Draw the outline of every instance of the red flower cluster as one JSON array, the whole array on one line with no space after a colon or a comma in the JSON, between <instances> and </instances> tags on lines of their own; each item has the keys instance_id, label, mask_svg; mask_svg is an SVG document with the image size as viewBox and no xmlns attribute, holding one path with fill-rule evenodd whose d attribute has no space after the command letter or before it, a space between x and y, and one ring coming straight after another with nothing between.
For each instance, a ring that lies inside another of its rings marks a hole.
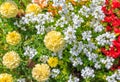
<instances>
[{"instance_id":1,"label":"red flower cluster","mask_svg":"<svg viewBox=\"0 0 120 82\"><path fill-rule=\"evenodd\" d=\"M102 9L106 16L103 21L103 22L107 23L106 30L107 31L112 31L112 29L115 29L119 27L120 25L120 18L117 16L120 15L120 9L119 11L120 5L120 1L116 0L113 0L111 4L109 0L106 0L106 5L102 7ZM111 5L111 6L110 7L110 5Z\"/></svg>"},{"instance_id":2,"label":"red flower cluster","mask_svg":"<svg viewBox=\"0 0 120 82\"><path fill-rule=\"evenodd\" d=\"M106 55L106 56L110 56L111 57L116 58L120 57L120 35L117 40L115 40L111 43L113 43L113 46L110 47L109 50L105 49L106 48L101 48L102 53Z\"/></svg>"},{"instance_id":3,"label":"red flower cluster","mask_svg":"<svg viewBox=\"0 0 120 82\"><path fill-rule=\"evenodd\" d=\"M104 12L105 16L104 21L103 19L103 23L104 23L108 24L106 26L106 31L110 31L115 33L115 34L119 36L115 38L117 39L112 42L113 45L108 48L110 49L102 48L101 47L101 52L107 56L109 56L115 58L119 58L120 56L120 0L112 0L112 3L110 0L106 0L105 5L106 3L106 5L102 7L102 11ZM118 64L112 66L111 69L111 70L120 68L120 61L118 66Z\"/></svg>"}]
</instances>

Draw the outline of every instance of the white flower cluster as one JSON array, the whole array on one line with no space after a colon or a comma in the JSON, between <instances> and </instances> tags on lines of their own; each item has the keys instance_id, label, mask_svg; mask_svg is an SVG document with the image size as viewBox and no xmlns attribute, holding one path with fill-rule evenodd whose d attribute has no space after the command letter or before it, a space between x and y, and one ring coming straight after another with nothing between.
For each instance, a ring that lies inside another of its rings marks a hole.
<instances>
[{"instance_id":1,"label":"white flower cluster","mask_svg":"<svg viewBox=\"0 0 120 82\"><path fill-rule=\"evenodd\" d=\"M69 78L70 79L66 82L79 82L81 80L77 77L72 76L74 75L70 75Z\"/></svg>"},{"instance_id":2,"label":"white flower cluster","mask_svg":"<svg viewBox=\"0 0 120 82\"><path fill-rule=\"evenodd\" d=\"M82 34L82 39L85 40L90 41L92 36L91 33L93 32L89 31L84 31Z\"/></svg>"},{"instance_id":3,"label":"white flower cluster","mask_svg":"<svg viewBox=\"0 0 120 82\"><path fill-rule=\"evenodd\" d=\"M60 70L58 69L52 69L51 72L51 77L54 78L56 77L60 74Z\"/></svg>"},{"instance_id":4,"label":"white flower cluster","mask_svg":"<svg viewBox=\"0 0 120 82\"><path fill-rule=\"evenodd\" d=\"M115 34L113 33L107 32L103 34L96 37L97 42L98 44L103 46L106 45L112 45L112 42L115 38Z\"/></svg>"},{"instance_id":5,"label":"white flower cluster","mask_svg":"<svg viewBox=\"0 0 120 82\"><path fill-rule=\"evenodd\" d=\"M65 36L65 38L64 38L67 43L71 44L76 41L76 34L75 36L76 31L73 27L69 26L64 30L63 31L63 32Z\"/></svg>"},{"instance_id":6,"label":"white flower cluster","mask_svg":"<svg viewBox=\"0 0 120 82\"><path fill-rule=\"evenodd\" d=\"M105 77L107 78L105 79L109 82L118 82L120 79L120 70L118 69L113 75Z\"/></svg>"},{"instance_id":7,"label":"white flower cluster","mask_svg":"<svg viewBox=\"0 0 120 82\"><path fill-rule=\"evenodd\" d=\"M41 56L40 56L39 60L41 61L39 62L46 63L49 57L45 55Z\"/></svg>"},{"instance_id":8,"label":"white flower cluster","mask_svg":"<svg viewBox=\"0 0 120 82\"><path fill-rule=\"evenodd\" d=\"M52 5L56 7L60 6L63 7L63 5L64 5L66 0L52 0L53 4Z\"/></svg>"},{"instance_id":9,"label":"white flower cluster","mask_svg":"<svg viewBox=\"0 0 120 82\"><path fill-rule=\"evenodd\" d=\"M103 20L105 16L102 10L101 10L103 5L105 4L105 0L92 0L92 5L91 3L90 8L92 15L93 16L95 17L92 19L90 26L91 24L91 28L92 26L94 30L96 32L101 32L103 29L104 31L104 29L100 22L102 21L100 20Z\"/></svg>"},{"instance_id":10,"label":"white flower cluster","mask_svg":"<svg viewBox=\"0 0 120 82\"><path fill-rule=\"evenodd\" d=\"M21 78L16 81L18 82L26 82L25 78Z\"/></svg>"},{"instance_id":11,"label":"white flower cluster","mask_svg":"<svg viewBox=\"0 0 120 82\"><path fill-rule=\"evenodd\" d=\"M83 63L80 57L72 57L71 55L70 60L71 61L73 66L75 67L79 65L82 65Z\"/></svg>"},{"instance_id":12,"label":"white flower cluster","mask_svg":"<svg viewBox=\"0 0 120 82\"><path fill-rule=\"evenodd\" d=\"M96 64L95 62L94 66L96 69L101 69L101 65L100 62L96 61Z\"/></svg>"},{"instance_id":13,"label":"white flower cluster","mask_svg":"<svg viewBox=\"0 0 120 82\"><path fill-rule=\"evenodd\" d=\"M73 48L70 49L70 52L72 56L78 56L81 52L84 46L82 42L81 41L79 42L74 44Z\"/></svg>"},{"instance_id":14,"label":"white flower cluster","mask_svg":"<svg viewBox=\"0 0 120 82\"><path fill-rule=\"evenodd\" d=\"M25 26L27 25L31 25L35 28L37 29L37 34L44 34L44 32L48 30L50 26L48 28L44 25L46 24L50 24L48 23L54 22L53 18L50 13L46 12L48 13L35 15L33 13L29 14L26 14L23 18L22 16L21 20L18 21L20 22L17 21L13 24L20 28L25 30L26 30ZM22 27L23 28L21 28L21 27Z\"/></svg>"},{"instance_id":15,"label":"white flower cluster","mask_svg":"<svg viewBox=\"0 0 120 82\"><path fill-rule=\"evenodd\" d=\"M78 15L77 15L74 13L71 14L73 23L73 27L76 29L82 25L80 24L84 22L83 18L82 18Z\"/></svg>"},{"instance_id":16,"label":"white flower cluster","mask_svg":"<svg viewBox=\"0 0 120 82\"><path fill-rule=\"evenodd\" d=\"M51 56L57 56L61 59L64 57L62 56L63 54L64 47L63 50L61 50L57 52L52 53ZM66 46L66 45L65 44L65 46Z\"/></svg>"},{"instance_id":17,"label":"white flower cluster","mask_svg":"<svg viewBox=\"0 0 120 82\"><path fill-rule=\"evenodd\" d=\"M76 59L72 58L73 56L75 56L79 58L78 56L80 55L80 53L83 51L84 54L88 57L88 60L95 62L97 61L98 55L92 52L93 50L96 50L97 48L94 43L91 42L88 42L88 44L83 44L82 41L75 43L74 46L70 49L70 53L72 55L70 59L73 64L78 65L79 63L78 62L76 62ZM72 59L71 58L72 58ZM80 63L81 63L81 62Z\"/></svg>"},{"instance_id":18,"label":"white flower cluster","mask_svg":"<svg viewBox=\"0 0 120 82\"><path fill-rule=\"evenodd\" d=\"M84 79L93 78L95 76L94 71L93 69L89 67L85 67L85 68L81 70L81 75Z\"/></svg>"},{"instance_id":19,"label":"white flower cluster","mask_svg":"<svg viewBox=\"0 0 120 82\"><path fill-rule=\"evenodd\" d=\"M86 55L90 61L96 62L98 57L98 55L94 53L88 52L87 51Z\"/></svg>"},{"instance_id":20,"label":"white flower cluster","mask_svg":"<svg viewBox=\"0 0 120 82\"><path fill-rule=\"evenodd\" d=\"M63 28L64 26L68 24L68 22L64 16L62 17L56 21L55 27L59 27Z\"/></svg>"},{"instance_id":21,"label":"white flower cluster","mask_svg":"<svg viewBox=\"0 0 120 82\"><path fill-rule=\"evenodd\" d=\"M30 60L31 59L37 54L37 50L33 48L30 48L30 46L28 46L24 48L24 52L25 50L24 54L25 56L29 56Z\"/></svg>"},{"instance_id":22,"label":"white flower cluster","mask_svg":"<svg viewBox=\"0 0 120 82\"><path fill-rule=\"evenodd\" d=\"M92 0L92 4L91 2L90 7L92 9L90 9L92 13L92 17L93 15L95 19L99 20L103 20L105 16L102 10L101 10L103 5L105 4L105 0Z\"/></svg>"},{"instance_id":23,"label":"white flower cluster","mask_svg":"<svg viewBox=\"0 0 120 82\"><path fill-rule=\"evenodd\" d=\"M81 9L80 8L79 13L86 17L87 19L91 13L91 12L90 8L83 5Z\"/></svg>"},{"instance_id":24,"label":"white flower cluster","mask_svg":"<svg viewBox=\"0 0 120 82\"><path fill-rule=\"evenodd\" d=\"M104 28L100 22L101 21L95 20L97 19L92 19L91 24L90 22L91 28L92 26L95 32L100 32L104 30Z\"/></svg>"},{"instance_id":25,"label":"white flower cluster","mask_svg":"<svg viewBox=\"0 0 120 82\"><path fill-rule=\"evenodd\" d=\"M106 58L102 58L101 57L100 62L106 65L104 66L108 69L110 69L113 64L113 63L115 59L111 57L106 56L108 57Z\"/></svg>"}]
</instances>

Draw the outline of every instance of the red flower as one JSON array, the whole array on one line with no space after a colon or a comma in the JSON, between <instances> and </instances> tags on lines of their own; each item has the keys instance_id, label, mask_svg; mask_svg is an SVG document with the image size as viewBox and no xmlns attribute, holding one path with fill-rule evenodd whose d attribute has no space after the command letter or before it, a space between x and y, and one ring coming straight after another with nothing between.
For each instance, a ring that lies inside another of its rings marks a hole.
<instances>
[{"instance_id":1,"label":"red flower","mask_svg":"<svg viewBox=\"0 0 120 82\"><path fill-rule=\"evenodd\" d=\"M117 41L120 42L120 36L118 36Z\"/></svg>"},{"instance_id":2,"label":"red flower","mask_svg":"<svg viewBox=\"0 0 120 82\"><path fill-rule=\"evenodd\" d=\"M120 19L115 19L117 20L112 21L112 25L115 27L116 27L120 26Z\"/></svg>"},{"instance_id":3,"label":"red flower","mask_svg":"<svg viewBox=\"0 0 120 82\"><path fill-rule=\"evenodd\" d=\"M112 29L110 26L106 26L106 31L111 31Z\"/></svg>"},{"instance_id":4,"label":"red flower","mask_svg":"<svg viewBox=\"0 0 120 82\"><path fill-rule=\"evenodd\" d=\"M104 21L109 23L115 20L116 19L118 18L113 14L114 15L108 16L107 15L104 19Z\"/></svg>"},{"instance_id":5,"label":"red flower","mask_svg":"<svg viewBox=\"0 0 120 82\"><path fill-rule=\"evenodd\" d=\"M112 7L113 9L118 8L120 8L120 2L117 0L113 0L112 3Z\"/></svg>"},{"instance_id":6,"label":"red flower","mask_svg":"<svg viewBox=\"0 0 120 82\"><path fill-rule=\"evenodd\" d=\"M117 34L120 34L120 29L118 28L114 28L114 32Z\"/></svg>"}]
</instances>

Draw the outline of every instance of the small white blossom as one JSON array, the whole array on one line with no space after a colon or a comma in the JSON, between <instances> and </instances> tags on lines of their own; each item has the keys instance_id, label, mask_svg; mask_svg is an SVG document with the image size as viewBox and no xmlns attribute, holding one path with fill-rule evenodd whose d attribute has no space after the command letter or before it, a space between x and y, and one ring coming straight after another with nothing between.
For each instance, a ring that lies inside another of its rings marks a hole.
<instances>
[{"instance_id":1,"label":"small white blossom","mask_svg":"<svg viewBox=\"0 0 120 82\"><path fill-rule=\"evenodd\" d=\"M76 41L76 34L75 36L76 30L75 29L70 26L64 30L63 31L63 32L65 36L64 40L65 39L67 43L71 44L73 44L71 43Z\"/></svg>"},{"instance_id":2,"label":"small white blossom","mask_svg":"<svg viewBox=\"0 0 120 82\"><path fill-rule=\"evenodd\" d=\"M81 70L81 76L85 79L89 78L93 78L95 76L94 71L93 69L89 67L85 67L85 68Z\"/></svg>"},{"instance_id":3,"label":"small white blossom","mask_svg":"<svg viewBox=\"0 0 120 82\"><path fill-rule=\"evenodd\" d=\"M93 32L89 31L84 31L82 34L82 39L85 40L90 41L92 36L91 33Z\"/></svg>"},{"instance_id":4,"label":"small white blossom","mask_svg":"<svg viewBox=\"0 0 120 82\"><path fill-rule=\"evenodd\" d=\"M80 79L71 75L70 74L69 79L67 82L79 82L80 80Z\"/></svg>"},{"instance_id":5,"label":"small white blossom","mask_svg":"<svg viewBox=\"0 0 120 82\"><path fill-rule=\"evenodd\" d=\"M79 65L82 65L83 63L80 57L75 57L75 58L71 56L70 58L70 62L71 61L73 66L75 67Z\"/></svg>"},{"instance_id":6,"label":"small white blossom","mask_svg":"<svg viewBox=\"0 0 120 82\"><path fill-rule=\"evenodd\" d=\"M18 82L26 82L25 78L21 78L16 81Z\"/></svg>"},{"instance_id":7,"label":"small white blossom","mask_svg":"<svg viewBox=\"0 0 120 82\"><path fill-rule=\"evenodd\" d=\"M54 78L56 77L60 74L60 70L58 69L52 69L51 72L51 77Z\"/></svg>"},{"instance_id":8,"label":"small white blossom","mask_svg":"<svg viewBox=\"0 0 120 82\"><path fill-rule=\"evenodd\" d=\"M106 45L112 45L112 42L115 38L115 34L113 33L107 32L103 34L96 37L97 42L98 44L103 46Z\"/></svg>"},{"instance_id":9,"label":"small white blossom","mask_svg":"<svg viewBox=\"0 0 120 82\"><path fill-rule=\"evenodd\" d=\"M74 44L73 48L70 49L70 52L72 56L78 56L81 52L83 48L84 47L82 42L81 41L79 42Z\"/></svg>"},{"instance_id":10,"label":"small white blossom","mask_svg":"<svg viewBox=\"0 0 120 82\"><path fill-rule=\"evenodd\" d=\"M43 63L46 63L49 57L45 55L41 56L40 56L39 60Z\"/></svg>"},{"instance_id":11,"label":"small white blossom","mask_svg":"<svg viewBox=\"0 0 120 82\"><path fill-rule=\"evenodd\" d=\"M114 60L114 58L106 56L108 57L106 58L102 58L101 57L100 62L106 65L104 66L108 69L110 69L113 64Z\"/></svg>"},{"instance_id":12,"label":"small white blossom","mask_svg":"<svg viewBox=\"0 0 120 82\"><path fill-rule=\"evenodd\" d=\"M25 56L29 56L30 60L31 59L37 54L37 50L33 48L30 48L30 46L28 46L24 48L25 52L24 53Z\"/></svg>"}]
</instances>

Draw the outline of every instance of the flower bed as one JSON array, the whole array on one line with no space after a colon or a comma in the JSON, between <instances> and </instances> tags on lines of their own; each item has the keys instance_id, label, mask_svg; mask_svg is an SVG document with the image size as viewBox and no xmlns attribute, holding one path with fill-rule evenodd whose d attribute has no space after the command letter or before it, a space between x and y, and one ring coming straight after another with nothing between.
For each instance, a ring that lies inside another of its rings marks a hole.
<instances>
[{"instance_id":1,"label":"flower bed","mask_svg":"<svg viewBox=\"0 0 120 82\"><path fill-rule=\"evenodd\" d=\"M0 1L0 82L119 82L120 80L120 39L120 1L118 0L31 0L33 1L27 0L20 0L6 1L2 0L5 2Z\"/></svg>"}]
</instances>

